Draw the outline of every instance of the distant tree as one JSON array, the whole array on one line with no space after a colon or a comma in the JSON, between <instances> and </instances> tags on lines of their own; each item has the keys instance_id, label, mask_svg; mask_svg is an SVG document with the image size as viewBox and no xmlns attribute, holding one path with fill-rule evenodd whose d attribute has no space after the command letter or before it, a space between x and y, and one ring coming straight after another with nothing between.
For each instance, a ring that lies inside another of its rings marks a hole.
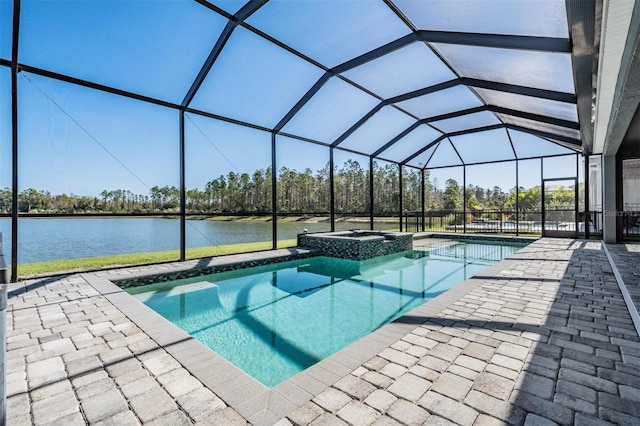
<instances>
[{"instance_id":1,"label":"distant tree","mask_svg":"<svg viewBox=\"0 0 640 426\"><path fill-rule=\"evenodd\" d=\"M0 189L0 212L3 213L11 213L12 199L12 192L10 188L6 187L4 189Z\"/></svg>"},{"instance_id":2,"label":"distant tree","mask_svg":"<svg viewBox=\"0 0 640 426\"><path fill-rule=\"evenodd\" d=\"M462 202L461 189L458 183L455 179L450 178L446 182L444 193L442 198L443 202L443 208L450 210L456 209L462 207Z\"/></svg>"},{"instance_id":3,"label":"distant tree","mask_svg":"<svg viewBox=\"0 0 640 426\"><path fill-rule=\"evenodd\" d=\"M250 193L252 188L250 175L246 173L241 173L239 180L240 191L239 208L240 212L247 212L251 210L251 197Z\"/></svg>"},{"instance_id":4,"label":"distant tree","mask_svg":"<svg viewBox=\"0 0 640 426\"><path fill-rule=\"evenodd\" d=\"M483 207L476 197L476 194L478 194L477 188L479 188L469 184L466 190L466 195L467 209L473 211L478 211L483 209Z\"/></svg>"},{"instance_id":5,"label":"distant tree","mask_svg":"<svg viewBox=\"0 0 640 426\"><path fill-rule=\"evenodd\" d=\"M345 162L341 168L336 167L334 174L335 196L335 206L337 211L342 212L364 212L367 208L369 201L369 194L368 171L364 170L358 161L350 159ZM328 185L328 166L324 175Z\"/></svg>"},{"instance_id":6,"label":"distant tree","mask_svg":"<svg viewBox=\"0 0 640 426\"><path fill-rule=\"evenodd\" d=\"M573 187L571 188L559 187L554 191L548 194L545 193L545 197L549 196L550 200L555 206L560 207L573 207L575 200L575 193Z\"/></svg>"},{"instance_id":7,"label":"distant tree","mask_svg":"<svg viewBox=\"0 0 640 426\"><path fill-rule=\"evenodd\" d=\"M78 197L71 197L75 198L74 205L74 211L79 212L88 212L96 210L96 203L97 199L92 197L84 196Z\"/></svg>"},{"instance_id":8,"label":"distant tree","mask_svg":"<svg viewBox=\"0 0 640 426\"><path fill-rule=\"evenodd\" d=\"M541 208L541 195L540 186L535 186L527 190L526 188L520 187L518 193L518 207L520 211L539 211ZM516 192L514 187L506 197L504 205L505 209L510 210L516 210Z\"/></svg>"},{"instance_id":9,"label":"distant tree","mask_svg":"<svg viewBox=\"0 0 640 426\"><path fill-rule=\"evenodd\" d=\"M374 210L376 214L397 214L400 208L399 201L399 185L398 166L394 164L386 164L382 166L376 161L373 162Z\"/></svg>"},{"instance_id":10,"label":"distant tree","mask_svg":"<svg viewBox=\"0 0 640 426\"><path fill-rule=\"evenodd\" d=\"M277 208L280 213L309 213L328 214L333 200L336 213L342 214L367 213L370 208L370 198L374 200L375 215L396 215L401 210L421 210L422 171L404 166L400 183L398 165L384 161L373 161L373 170L362 166L356 159L350 159L340 165L336 164L333 171L334 199L331 201L329 162L318 170L283 167L277 173ZM175 186L161 186L155 185L145 194L134 193L127 188L104 189L95 197L70 194L53 194L32 188L25 189L18 195L18 208L20 212L68 213L107 212L117 213L156 212L175 212L180 205L180 189ZM268 167L250 173L233 171L210 180L201 188L186 188L186 208L188 212L243 214L269 214L272 210L272 168ZM515 188L506 193L499 187L487 188L470 185L463 189L454 178L446 180L444 188L438 187L438 178L433 178L427 169L424 173L424 197L426 209L462 209L465 190L468 209L515 209L516 193ZM540 186L529 189L520 188L518 198L521 212L541 210ZM548 195L549 202L562 206L572 204L574 199L573 188L560 188ZM11 189L0 189L0 213L10 213L12 205ZM400 184L403 190L403 206L400 205ZM371 178L373 182L373 194L369 194Z\"/></svg>"},{"instance_id":11,"label":"distant tree","mask_svg":"<svg viewBox=\"0 0 640 426\"><path fill-rule=\"evenodd\" d=\"M421 187L421 173L417 170L410 168L405 168L403 172L403 204L404 202L403 210L408 211L413 211L421 209L421 199L420 195Z\"/></svg>"},{"instance_id":12,"label":"distant tree","mask_svg":"<svg viewBox=\"0 0 640 426\"><path fill-rule=\"evenodd\" d=\"M19 193L18 198L18 211L27 213L33 210L37 210L39 211L46 210L48 206L50 198L50 194L43 191L38 191L32 188L28 188Z\"/></svg>"}]
</instances>

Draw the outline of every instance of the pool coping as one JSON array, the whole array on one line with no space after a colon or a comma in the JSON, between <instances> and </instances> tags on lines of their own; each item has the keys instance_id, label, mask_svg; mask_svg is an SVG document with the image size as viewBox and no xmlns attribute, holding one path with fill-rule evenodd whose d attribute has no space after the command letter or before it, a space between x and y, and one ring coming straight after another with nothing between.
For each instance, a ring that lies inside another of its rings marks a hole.
<instances>
[{"instance_id":1,"label":"pool coping","mask_svg":"<svg viewBox=\"0 0 640 426\"><path fill-rule=\"evenodd\" d=\"M473 277L389 323L272 388L267 387L192 337L112 282L131 277L162 273L153 267L138 268L131 272L121 270L116 273L88 273L83 275L87 282L116 307L145 333L179 362L196 378L225 402L254 425L271 425L310 400L428 320L483 283L487 276L503 271L519 261L509 257L485 269L479 277ZM296 248L249 254L253 258L266 259L312 253L308 250ZM190 261L163 265L161 269L168 272L204 266L202 262ZM240 262L247 259L247 254L208 259L206 265ZM492 238L483 235L485 240Z\"/></svg>"},{"instance_id":2,"label":"pool coping","mask_svg":"<svg viewBox=\"0 0 640 426\"><path fill-rule=\"evenodd\" d=\"M484 233L470 233L463 234L436 232L419 232L414 234L414 240L419 239L433 238L456 239L463 241L474 240L508 242L525 242L530 243L543 237L539 236L534 236L512 235Z\"/></svg>"}]
</instances>

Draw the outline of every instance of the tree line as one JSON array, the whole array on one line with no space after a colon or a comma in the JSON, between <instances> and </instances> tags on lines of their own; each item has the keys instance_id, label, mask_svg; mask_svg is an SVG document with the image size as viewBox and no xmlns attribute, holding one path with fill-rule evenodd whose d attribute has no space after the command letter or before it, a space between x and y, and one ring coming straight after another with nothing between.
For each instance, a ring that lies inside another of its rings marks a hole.
<instances>
[{"instance_id":1,"label":"tree line","mask_svg":"<svg viewBox=\"0 0 640 426\"><path fill-rule=\"evenodd\" d=\"M69 214L76 213L177 213L180 206L180 190L177 186L151 187L148 194L136 194L126 189L104 190L95 196L52 194L48 191L29 188L21 191L18 196L18 208L21 213ZM236 214L266 214L272 212L272 169L268 168L256 170L252 173L229 172L207 182L203 188L187 188L185 206L187 213ZM308 168L301 171L283 166L277 173L276 194L278 213L289 214L327 214L330 210L330 167L328 163L323 169L314 171ZM343 165L334 167L334 194L335 210L337 214L367 214L369 210L370 168L363 168L358 161L348 160ZM373 189L374 213L380 215L395 215L399 212L400 175L398 165L373 162ZM516 192L514 187L506 193L499 187L485 188L468 184L466 190L467 208L471 210L498 209L515 209ZM442 189L431 178L425 170L425 204L427 210L463 208L463 187L454 179L448 179ZM420 210L421 172L415 169L405 167L402 174L403 188L403 210ZM520 209L540 209L540 186L526 190L520 187L519 196ZM11 213L11 189L0 189L0 213Z\"/></svg>"},{"instance_id":2,"label":"tree line","mask_svg":"<svg viewBox=\"0 0 640 426\"><path fill-rule=\"evenodd\" d=\"M542 204L542 191L539 185L526 189L520 186L516 192L515 186L506 192L497 186L486 188L469 184L463 194L462 186L454 179L448 179L442 192L428 188L425 195L428 201L429 194L435 195L436 199L432 202L427 201L428 209L462 210L464 206L464 195L466 195L467 209L471 211L496 210L515 211L516 207L523 211L540 211ZM545 194L547 206L558 208L566 208L575 204L575 193L573 187L557 187ZM578 190L583 192L584 188L581 183Z\"/></svg>"}]
</instances>

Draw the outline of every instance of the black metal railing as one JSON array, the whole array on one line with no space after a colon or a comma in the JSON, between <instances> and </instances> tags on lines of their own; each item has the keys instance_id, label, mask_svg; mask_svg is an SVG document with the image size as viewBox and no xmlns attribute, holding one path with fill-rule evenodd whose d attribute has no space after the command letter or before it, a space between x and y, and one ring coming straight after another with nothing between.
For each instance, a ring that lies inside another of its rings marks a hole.
<instances>
[{"instance_id":1,"label":"black metal railing","mask_svg":"<svg viewBox=\"0 0 640 426\"><path fill-rule=\"evenodd\" d=\"M540 234L541 230L541 211L522 211L518 213L514 210L493 210L471 211L439 209L441 210L429 210L424 212L424 230L434 232L455 232L478 233L505 233L509 234L524 233ZM420 212L409 212L413 214L404 220L409 221L416 213L420 216Z\"/></svg>"},{"instance_id":2,"label":"black metal railing","mask_svg":"<svg viewBox=\"0 0 640 426\"><path fill-rule=\"evenodd\" d=\"M405 214L405 222L404 227L405 232L420 232L421 228L420 219L422 215L420 211L406 211Z\"/></svg>"},{"instance_id":3,"label":"black metal railing","mask_svg":"<svg viewBox=\"0 0 640 426\"><path fill-rule=\"evenodd\" d=\"M520 235L542 235L542 210L520 210L520 211L500 209L473 211L440 209L422 212L418 211L406 211L404 219L405 229L410 232L422 231L431 232L472 233L490 233ZM602 211L589 211L587 212L578 212L578 235L583 238L602 238ZM576 231L575 211L567 209L547 211L545 229L567 230ZM625 227L625 235L640 237L640 211L636 216L629 215L629 225ZM424 219L424 228L421 224Z\"/></svg>"},{"instance_id":4,"label":"black metal railing","mask_svg":"<svg viewBox=\"0 0 640 426\"><path fill-rule=\"evenodd\" d=\"M602 211L585 211L578 213L578 233L581 238L602 238L603 232L603 216Z\"/></svg>"},{"instance_id":5,"label":"black metal railing","mask_svg":"<svg viewBox=\"0 0 640 426\"><path fill-rule=\"evenodd\" d=\"M623 237L627 240L640 240L640 210L625 210L622 215Z\"/></svg>"},{"instance_id":6,"label":"black metal railing","mask_svg":"<svg viewBox=\"0 0 640 426\"><path fill-rule=\"evenodd\" d=\"M458 227L464 223L464 212L460 210L455 210L442 209L438 210L429 210L424 212L424 231L439 232L462 232L462 230Z\"/></svg>"},{"instance_id":7,"label":"black metal railing","mask_svg":"<svg viewBox=\"0 0 640 426\"><path fill-rule=\"evenodd\" d=\"M470 211L467 216L466 232L473 233L496 233L517 234L520 228L520 233L525 232L531 232L532 229L536 229L539 219L536 211L530 214L534 217L526 218L518 218L517 211L496 209L494 210Z\"/></svg>"}]
</instances>

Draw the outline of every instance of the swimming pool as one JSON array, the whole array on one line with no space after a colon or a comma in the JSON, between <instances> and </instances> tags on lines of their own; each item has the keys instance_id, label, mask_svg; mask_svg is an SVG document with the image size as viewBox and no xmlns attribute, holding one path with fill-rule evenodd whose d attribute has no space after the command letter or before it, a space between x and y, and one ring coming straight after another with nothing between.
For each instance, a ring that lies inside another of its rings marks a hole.
<instances>
[{"instance_id":1,"label":"swimming pool","mask_svg":"<svg viewBox=\"0 0 640 426\"><path fill-rule=\"evenodd\" d=\"M447 240L418 240L414 250L360 262L326 257L317 257L130 288L128 292L170 321L268 387L274 386L447 290L523 247L526 243L499 243L458 242Z\"/></svg>"}]
</instances>

